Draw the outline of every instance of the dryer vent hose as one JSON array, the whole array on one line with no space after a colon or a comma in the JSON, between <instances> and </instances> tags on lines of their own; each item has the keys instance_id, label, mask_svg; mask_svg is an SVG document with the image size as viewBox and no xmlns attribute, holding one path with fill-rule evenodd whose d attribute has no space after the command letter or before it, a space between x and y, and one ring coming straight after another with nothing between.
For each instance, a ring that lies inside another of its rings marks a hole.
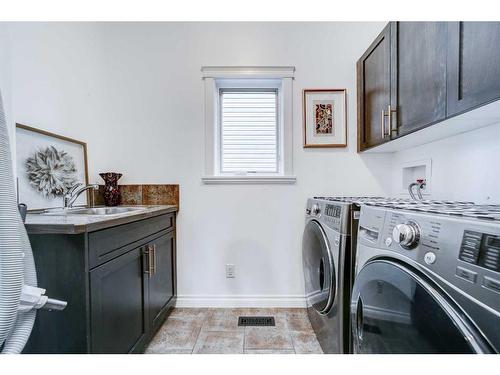
<instances>
[{"instance_id":1,"label":"dryer vent hose","mask_svg":"<svg viewBox=\"0 0 500 375\"><path fill-rule=\"evenodd\" d=\"M4 353L20 353L24 347L30 335L34 322L36 313L34 309L23 312L19 310L23 285L37 286L37 280L35 266L32 252L28 237L17 206L10 147L2 99L0 94L0 350Z\"/></svg>"}]
</instances>

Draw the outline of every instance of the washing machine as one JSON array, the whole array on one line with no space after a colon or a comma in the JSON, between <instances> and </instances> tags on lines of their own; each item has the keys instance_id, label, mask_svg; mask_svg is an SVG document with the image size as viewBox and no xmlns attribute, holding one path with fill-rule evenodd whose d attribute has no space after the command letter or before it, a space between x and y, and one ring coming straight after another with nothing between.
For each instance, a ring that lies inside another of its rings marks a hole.
<instances>
[{"instance_id":1,"label":"washing machine","mask_svg":"<svg viewBox=\"0 0 500 375\"><path fill-rule=\"evenodd\" d=\"M350 294L352 283L354 250L356 246L357 224L359 212L359 205L361 201L375 198L355 197L316 197L308 200L306 210L306 220L302 244L302 255L308 316L324 353L351 353L349 314Z\"/></svg>"},{"instance_id":2,"label":"washing machine","mask_svg":"<svg viewBox=\"0 0 500 375\"><path fill-rule=\"evenodd\" d=\"M354 353L498 353L500 349L500 251L500 206L479 206L462 203L428 201L409 204L367 205L361 207L355 266L355 280L351 295L351 321Z\"/></svg>"}]
</instances>

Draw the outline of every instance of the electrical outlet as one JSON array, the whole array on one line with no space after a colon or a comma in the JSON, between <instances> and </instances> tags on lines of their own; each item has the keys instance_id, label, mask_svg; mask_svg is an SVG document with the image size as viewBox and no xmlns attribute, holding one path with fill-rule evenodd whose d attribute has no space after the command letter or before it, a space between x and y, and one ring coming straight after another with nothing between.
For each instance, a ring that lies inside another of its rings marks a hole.
<instances>
[{"instance_id":1,"label":"electrical outlet","mask_svg":"<svg viewBox=\"0 0 500 375\"><path fill-rule=\"evenodd\" d=\"M226 278L235 278L235 265L233 264L226 264Z\"/></svg>"}]
</instances>

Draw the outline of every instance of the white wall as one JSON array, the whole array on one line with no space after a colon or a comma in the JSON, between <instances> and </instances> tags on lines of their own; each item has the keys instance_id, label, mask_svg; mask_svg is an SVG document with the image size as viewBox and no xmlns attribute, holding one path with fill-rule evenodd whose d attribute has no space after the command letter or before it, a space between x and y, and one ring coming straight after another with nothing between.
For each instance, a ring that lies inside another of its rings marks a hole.
<instances>
[{"instance_id":1,"label":"white wall","mask_svg":"<svg viewBox=\"0 0 500 375\"><path fill-rule=\"evenodd\" d=\"M181 210L178 221L179 291L181 304L236 305L299 305L302 301L301 239L304 203L312 195L400 194L401 164L410 161L432 158L432 199L474 200L479 203L500 203L500 176L497 165L500 158L500 124L491 126L393 154L379 155L360 155L356 154L355 62L382 28L383 23L148 23L83 23L69 24L26 23L8 25L0 24L0 47L8 44L7 27L11 38L11 61L7 48L0 48L0 85L7 107L12 107L11 125L16 121L86 141L88 145L91 182L99 181L98 172L110 170L124 172L122 183L179 183L181 187ZM200 181L203 171L203 85L199 75L201 65L295 65L297 70L294 85L294 168L299 182L290 186L204 186ZM348 89L349 148L344 150L304 150L301 145L302 135L301 89L306 88L330 88ZM226 263L236 264L237 279L225 279L224 268Z\"/></svg>"},{"instance_id":2,"label":"white wall","mask_svg":"<svg viewBox=\"0 0 500 375\"><path fill-rule=\"evenodd\" d=\"M14 159L15 152L14 129L14 124L11 117L11 74L12 76L11 69L10 46L8 27L6 23L0 23L0 92L2 99L4 112L7 125L7 130L9 134L11 150ZM14 172L15 174L15 167Z\"/></svg>"},{"instance_id":3,"label":"white wall","mask_svg":"<svg viewBox=\"0 0 500 375\"><path fill-rule=\"evenodd\" d=\"M170 23L13 24L11 28L12 43L14 120L88 142L90 181L99 181L98 173L110 170L124 173L121 183L179 183L181 188L181 209L178 222L178 275L180 302L184 304L237 305L301 305L304 292L301 259L301 239L306 198L315 195L389 194L391 180L390 155L360 155L356 154L355 62L382 28L383 23ZM290 186L204 186L200 179L203 173L203 88L199 70L202 65L293 65L297 68L294 84L294 170L299 182ZM303 150L302 145L302 115L301 92L302 88L348 88L349 149ZM225 279L225 263L236 264L236 279Z\"/></svg>"},{"instance_id":4,"label":"white wall","mask_svg":"<svg viewBox=\"0 0 500 375\"><path fill-rule=\"evenodd\" d=\"M402 165L407 162L430 159L432 163L431 190L430 198L435 199L458 200L471 201L482 204L500 204L500 123L464 133L445 139L395 153L393 157L393 195L399 195L402 182Z\"/></svg>"}]
</instances>

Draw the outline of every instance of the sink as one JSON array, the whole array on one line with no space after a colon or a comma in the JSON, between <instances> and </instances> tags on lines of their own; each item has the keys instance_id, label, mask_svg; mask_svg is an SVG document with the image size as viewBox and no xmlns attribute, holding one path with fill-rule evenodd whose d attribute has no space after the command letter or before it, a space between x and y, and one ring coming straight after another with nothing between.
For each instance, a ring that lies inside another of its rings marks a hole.
<instances>
[{"instance_id":1,"label":"sink","mask_svg":"<svg viewBox=\"0 0 500 375\"><path fill-rule=\"evenodd\" d=\"M124 213L144 210L144 207L95 207L93 208L88 208L72 210L68 211L66 215L111 215Z\"/></svg>"},{"instance_id":2,"label":"sink","mask_svg":"<svg viewBox=\"0 0 500 375\"><path fill-rule=\"evenodd\" d=\"M131 212L135 212L145 210L145 207L94 207L90 208L83 208L67 209L53 210L55 211L49 210L41 214L48 215L62 216L81 215L96 216L109 215L113 215Z\"/></svg>"}]
</instances>

